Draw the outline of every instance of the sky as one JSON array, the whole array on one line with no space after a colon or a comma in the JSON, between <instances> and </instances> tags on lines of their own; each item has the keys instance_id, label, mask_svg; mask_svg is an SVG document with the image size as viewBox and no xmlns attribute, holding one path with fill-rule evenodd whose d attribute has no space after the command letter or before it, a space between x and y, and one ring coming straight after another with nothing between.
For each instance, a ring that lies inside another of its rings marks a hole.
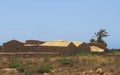
<instances>
[{"instance_id":1,"label":"sky","mask_svg":"<svg viewBox=\"0 0 120 75\"><path fill-rule=\"evenodd\" d=\"M13 39L19 40L25 42L23 41L31 39L34 40L43 40L47 41L54 40L63 40L76 41L89 42L90 38L93 38L91 37L95 35L93 34L101 29L101 28L106 29L110 36L104 39L107 43L108 44L108 48L120 48L120 32L119 34L120 28L120 0L0 0L0 43L2 46L2 42L3 43Z\"/></svg>"}]
</instances>

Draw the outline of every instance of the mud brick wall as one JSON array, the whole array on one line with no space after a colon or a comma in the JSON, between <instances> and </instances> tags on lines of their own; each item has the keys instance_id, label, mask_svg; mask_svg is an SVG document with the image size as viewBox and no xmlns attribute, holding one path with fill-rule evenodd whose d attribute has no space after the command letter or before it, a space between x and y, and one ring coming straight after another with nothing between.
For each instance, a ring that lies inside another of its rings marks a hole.
<instances>
[{"instance_id":1,"label":"mud brick wall","mask_svg":"<svg viewBox=\"0 0 120 75\"><path fill-rule=\"evenodd\" d=\"M58 53L56 52L68 54L72 54L76 49L75 50L76 46L75 48L67 47L55 47L51 46L53 47L47 46L26 46L24 50L24 52L51 52Z\"/></svg>"},{"instance_id":2,"label":"mud brick wall","mask_svg":"<svg viewBox=\"0 0 120 75\"><path fill-rule=\"evenodd\" d=\"M75 47L57 47L51 46L53 47L47 46L23 46L25 45L18 43L20 44L4 44L4 51L7 52L50 52L57 53L58 52L62 54L71 54L75 53L76 52L74 51L78 49Z\"/></svg>"},{"instance_id":3,"label":"mud brick wall","mask_svg":"<svg viewBox=\"0 0 120 75\"><path fill-rule=\"evenodd\" d=\"M14 40L13 40L11 41L10 41L6 43L3 44L3 50L6 52L50 52L57 53L58 52L62 54L74 54L77 50L84 51L89 51L89 47L85 44L81 45L80 47L76 47L76 46L72 44L67 47L60 47L56 46L58 47L52 46L25 46L24 43Z\"/></svg>"},{"instance_id":4,"label":"mud brick wall","mask_svg":"<svg viewBox=\"0 0 120 75\"><path fill-rule=\"evenodd\" d=\"M76 48L80 51L86 52L90 52L90 46L88 44L84 43L81 45L77 47L79 48Z\"/></svg>"}]
</instances>

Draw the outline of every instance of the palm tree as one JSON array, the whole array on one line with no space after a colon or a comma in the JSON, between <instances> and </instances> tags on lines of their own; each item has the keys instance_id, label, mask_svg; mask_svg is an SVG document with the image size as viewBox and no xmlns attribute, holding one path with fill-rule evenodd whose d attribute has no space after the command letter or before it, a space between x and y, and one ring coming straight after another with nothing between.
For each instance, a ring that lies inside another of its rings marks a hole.
<instances>
[{"instance_id":1,"label":"palm tree","mask_svg":"<svg viewBox=\"0 0 120 75\"><path fill-rule=\"evenodd\" d=\"M109 36L108 33L108 31L107 33L105 29L101 29L96 33L95 34L96 38L97 36L97 40L95 41L105 43L103 39L102 38Z\"/></svg>"}]
</instances>

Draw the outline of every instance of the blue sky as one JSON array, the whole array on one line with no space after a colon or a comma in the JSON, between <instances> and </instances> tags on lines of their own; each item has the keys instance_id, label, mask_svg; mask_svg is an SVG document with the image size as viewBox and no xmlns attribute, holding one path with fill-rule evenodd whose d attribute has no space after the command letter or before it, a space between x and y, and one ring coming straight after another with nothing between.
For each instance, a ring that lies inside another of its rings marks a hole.
<instances>
[{"instance_id":1,"label":"blue sky","mask_svg":"<svg viewBox=\"0 0 120 75\"><path fill-rule=\"evenodd\" d=\"M27 39L47 40L45 41L60 39L65 40L76 41L80 41L89 42L89 39L94 35L94 31L95 32L102 28L106 29L109 32L110 36L104 39L108 44L108 48L120 48L119 43L120 45L120 37L119 33L120 29L120 0L0 0L0 35L1 33L0 40L0 44L1 44L12 39L21 40L19 41L24 41Z\"/></svg>"}]
</instances>

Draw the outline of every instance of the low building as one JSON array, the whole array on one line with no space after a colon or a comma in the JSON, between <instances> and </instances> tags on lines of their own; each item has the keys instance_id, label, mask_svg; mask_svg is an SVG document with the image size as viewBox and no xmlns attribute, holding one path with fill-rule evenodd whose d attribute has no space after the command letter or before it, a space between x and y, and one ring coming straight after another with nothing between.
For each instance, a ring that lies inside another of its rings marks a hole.
<instances>
[{"instance_id":1,"label":"low building","mask_svg":"<svg viewBox=\"0 0 120 75\"><path fill-rule=\"evenodd\" d=\"M55 40L51 41L41 44L41 46L50 46L55 47L53 46L60 47L75 47L75 46L72 42L61 40Z\"/></svg>"},{"instance_id":2,"label":"low building","mask_svg":"<svg viewBox=\"0 0 120 75\"><path fill-rule=\"evenodd\" d=\"M3 50L6 52L55 52L53 53L58 52L64 54L72 54L76 52L77 51L81 51L82 53L82 51L86 52L91 51L93 52L94 51L102 52L103 50L105 51L105 49L104 49L106 47L107 46L101 46L102 45L100 44L93 44L89 43L91 44L87 44L84 42L80 42L76 41L78 42L73 42L61 40L57 40L45 42L36 40L28 40L24 43L25 42L21 42L16 40L12 40L10 41L9 41L3 44ZM99 45L100 45L100 46L99 48ZM103 47L103 48L100 47Z\"/></svg>"},{"instance_id":3,"label":"low building","mask_svg":"<svg viewBox=\"0 0 120 75\"><path fill-rule=\"evenodd\" d=\"M34 41L34 43L32 39L32 41L27 41L24 43L16 40L12 40L10 41L9 41L3 44L4 51L7 52L57 52L65 54L71 54L75 52L74 50L76 50L76 46L71 42L65 41L54 41L44 42L40 43L42 42L39 43L39 41Z\"/></svg>"},{"instance_id":4,"label":"low building","mask_svg":"<svg viewBox=\"0 0 120 75\"><path fill-rule=\"evenodd\" d=\"M12 40L10 41L9 41L5 43L3 43L3 50L6 52L17 52L25 50L24 49L24 43L16 40Z\"/></svg>"},{"instance_id":5,"label":"low building","mask_svg":"<svg viewBox=\"0 0 120 75\"><path fill-rule=\"evenodd\" d=\"M40 46L45 47L51 47L51 49L54 49L50 51L55 51L67 54L71 54L75 52L77 50L75 45L71 42L70 41L58 40L53 40L55 41L50 41L45 43Z\"/></svg>"}]
</instances>

